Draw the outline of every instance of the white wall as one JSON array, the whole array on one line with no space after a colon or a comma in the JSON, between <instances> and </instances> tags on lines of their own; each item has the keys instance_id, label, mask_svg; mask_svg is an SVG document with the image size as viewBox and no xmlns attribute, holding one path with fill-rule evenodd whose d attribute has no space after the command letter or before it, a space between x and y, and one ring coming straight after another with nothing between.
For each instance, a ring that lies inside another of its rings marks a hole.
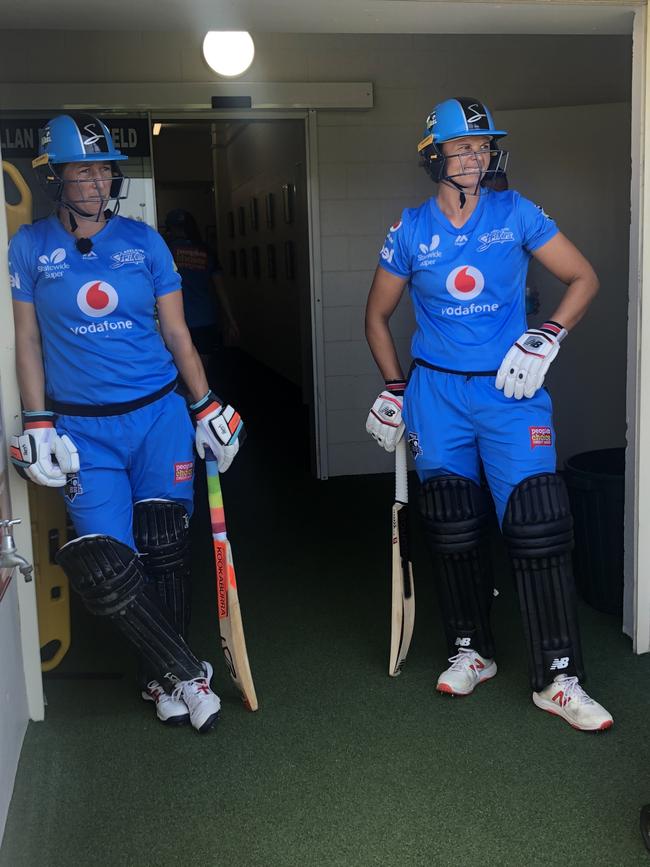
<instances>
[{"instance_id":1,"label":"white wall","mask_svg":"<svg viewBox=\"0 0 650 867\"><path fill-rule=\"evenodd\" d=\"M496 114L510 110L627 102L631 79L631 40L627 37L561 37L297 34L255 34L257 57L242 81L373 81L376 106L369 112L319 112L319 166L329 475L389 470L392 462L364 434L364 419L381 383L363 338L362 309L385 231L404 207L416 205L430 194L433 188L417 165L416 149L425 118L434 103L451 94L473 94L484 99ZM23 32L0 32L0 82L87 81L88 101L92 103L92 83L112 81L207 81L213 78L201 58L199 34ZM409 322L406 311L400 311L395 323L400 352L407 354ZM605 150L600 136L585 143L591 154ZM594 328L584 351L597 351L598 332ZM592 210L594 235L601 231ZM530 192L535 192L535 175L530 175ZM119 63L114 63L115 45L119 45ZM576 435L570 448L581 448Z\"/></svg>"}]
</instances>

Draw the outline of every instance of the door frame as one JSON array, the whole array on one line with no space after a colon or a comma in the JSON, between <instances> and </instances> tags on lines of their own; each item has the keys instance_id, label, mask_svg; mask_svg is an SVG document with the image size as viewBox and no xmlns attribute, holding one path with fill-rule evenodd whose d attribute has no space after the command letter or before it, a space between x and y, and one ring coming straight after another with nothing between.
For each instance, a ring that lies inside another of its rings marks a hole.
<instances>
[{"instance_id":1,"label":"door frame","mask_svg":"<svg viewBox=\"0 0 650 867\"><path fill-rule=\"evenodd\" d=\"M2 427L7 436L22 431L21 403L15 372L15 337L7 257L8 235L5 206L4 184L0 184L0 319L3 323L3 338L0 342L0 388L2 396ZM24 674L29 716L34 721L44 720L44 702L35 585L35 581L27 582L15 569L13 579L17 585L17 589ZM14 527L14 537L18 552L30 563L34 562L31 532L31 521L27 483L12 470L8 474L9 495L13 517L22 522Z\"/></svg>"}]
</instances>

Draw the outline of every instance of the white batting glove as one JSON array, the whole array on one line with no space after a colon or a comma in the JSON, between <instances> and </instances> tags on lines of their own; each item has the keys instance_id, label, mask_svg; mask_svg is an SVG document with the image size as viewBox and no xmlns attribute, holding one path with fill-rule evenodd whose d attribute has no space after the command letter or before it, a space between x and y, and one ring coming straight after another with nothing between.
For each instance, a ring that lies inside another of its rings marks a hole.
<instances>
[{"instance_id":1,"label":"white batting glove","mask_svg":"<svg viewBox=\"0 0 650 867\"><path fill-rule=\"evenodd\" d=\"M51 487L63 487L67 481L67 474L79 473L79 455L76 447L67 435L59 436L56 432L53 422L53 413L47 411L23 413L24 431L21 436L12 436L10 447L10 459L24 477L40 485Z\"/></svg>"},{"instance_id":2,"label":"white batting glove","mask_svg":"<svg viewBox=\"0 0 650 867\"><path fill-rule=\"evenodd\" d=\"M523 397L532 397L542 385L551 363L558 354L561 342L568 333L558 322L547 321L539 329L529 329L518 339L505 356L497 373L495 384L498 389L503 389L505 397L519 399Z\"/></svg>"},{"instance_id":3,"label":"white batting glove","mask_svg":"<svg viewBox=\"0 0 650 867\"><path fill-rule=\"evenodd\" d=\"M406 384L404 380L386 381L386 389L382 391L372 406L366 422L366 430L387 452L394 452L397 444L403 435L405 427L402 418L403 397Z\"/></svg>"},{"instance_id":4,"label":"white batting glove","mask_svg":"<svg viewBox=\"0 0 650 867\"><path fill-rule=\"evenodd\" d=\"M225 403L210 390L201 400L189 406L196 423L196 433L195 440L197 452L201 458L205 458L205 452L208 448L214 455L217 461L219 472L223 473L229 468L245 438L245 431L243 422L238 412L230 405Z\"/></svg>"}]
</instances>

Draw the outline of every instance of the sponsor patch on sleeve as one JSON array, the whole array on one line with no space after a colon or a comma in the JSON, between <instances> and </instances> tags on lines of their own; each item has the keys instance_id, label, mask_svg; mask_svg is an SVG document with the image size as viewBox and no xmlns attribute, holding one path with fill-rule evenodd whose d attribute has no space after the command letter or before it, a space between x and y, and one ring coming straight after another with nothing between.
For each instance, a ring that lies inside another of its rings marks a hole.
<instances>
[{"instance_id":1,"label":"sponsor patch on sleeve","mask_svg":"<svg viewBox=\"0 0 650 867\"><path fill-rule=\"evenodd\" d=\"M550 427L531 426L529 429L530 435L530 441L531 449L540 446L552 446L552 433Z\"/></svg>"},{"instance_id":2,"label":"sponsor patch on sleeve","mask_svg":"<svg viewBox=\"0 0 650 867\"><path fill-rule=\"evenodd\" d=\"M179 483L192 480L193 476L193 461L188 461L184 462L178 462L174 464L174 483Z\"/></svg>"}]
</instances>

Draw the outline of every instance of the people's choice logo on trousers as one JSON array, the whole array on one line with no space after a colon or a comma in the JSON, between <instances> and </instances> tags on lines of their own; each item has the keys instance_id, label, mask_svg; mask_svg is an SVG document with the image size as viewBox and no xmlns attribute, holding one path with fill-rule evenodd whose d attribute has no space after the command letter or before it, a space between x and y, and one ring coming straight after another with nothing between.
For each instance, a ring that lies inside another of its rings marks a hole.
<instances>
[{"instance_id":1,"label":"people's choice logo on trousers","mask_svg":"<svg viewBox=\"0 0 650 867\"><path fill-rule=\"evenodd\" d=\"M92 317L97 318L105 316L113 312L116 308L118 304L118 296L116 290L109 284L103 281L98 280L94 280L84 284L77 293L77 303L80 309L86 314Z\"/></svg>"},{"instance_id":2,"label":"people's choice logo on trousers","mask_svg":"<svg viewBox=\"0 0 650 867\"><path fill-rule=\"evenodd\" d=\"M468 301L473 299L480 295L483 290L485 283L483 274L476 268L468 265L458 267L451 271L446 280L446 287L448 292L456 299L462 301Z\"/></svg>"}]
</instances>

